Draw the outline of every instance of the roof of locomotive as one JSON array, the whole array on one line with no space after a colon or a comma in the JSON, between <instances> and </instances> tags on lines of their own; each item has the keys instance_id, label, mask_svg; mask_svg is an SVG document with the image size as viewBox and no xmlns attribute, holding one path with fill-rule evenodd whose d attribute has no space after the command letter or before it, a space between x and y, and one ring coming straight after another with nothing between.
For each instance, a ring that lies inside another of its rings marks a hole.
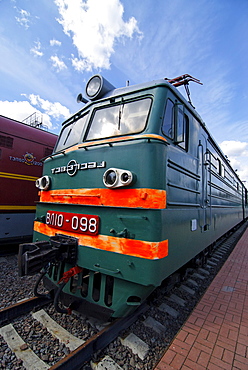
<instances>
[{"instance_id":1,"label":"roof of locomotive","mask_svg":"<svg viewBox=\"0 0 248 370\"><path fill-rule=\"evenodd\" d=\"M165 79L158 79L160 80L155 80L148 82L138 84L130 85L124 87L116 88L108 92L104 95L104 98L109 98L118 95L122 95L140 91L145 90L159 86L165 86L171 88L177 94L181 95L181 98L185 99L176 88Z\"/></svg>"},{"instance_id":2,"label":"roof of locomotive","mask_svg":"<svg viewBox=\"0 0 248 370\"><path fill-rule=\"evenodd\" d=\"M162 86L169 88L175 95L177 95L180 100L184 102L184 103L187 107L192 113L194 115L199 119L203 125L204 123L202 119L195 109L185 98L176 87L175 87L165 79L160 79L158 80L154 80L152 81L129 86L117 88L106 93L103 98L108 98L116 96L124 95L145 90Z\"/></svg>"},{"instance_id":3,"label":"roof of locomotive","mask_svg":"<svg viewBox=\"0 0 248 370\"><path fill-rule=\"evenodd\" d=\"M201 117L197 112L193 106L189 103L176 87L175 87L165 79L158 79L160 80L155 80L148 82L138 84L130 85L124 87L114 88L105 93L100 99L96 99L88 101L84 107L70 117L65 121L61 124L63 125L71 121L72 117L87 109L92 105L95 105L96 103L104 101L104 100L116 97L120 97L124 95L128 95L136 92L136 93L147 90L155 88L160 86L169 88L187 107L190 111L198 120L204 127L205 124Z\"/></svg>"}]
</instances>

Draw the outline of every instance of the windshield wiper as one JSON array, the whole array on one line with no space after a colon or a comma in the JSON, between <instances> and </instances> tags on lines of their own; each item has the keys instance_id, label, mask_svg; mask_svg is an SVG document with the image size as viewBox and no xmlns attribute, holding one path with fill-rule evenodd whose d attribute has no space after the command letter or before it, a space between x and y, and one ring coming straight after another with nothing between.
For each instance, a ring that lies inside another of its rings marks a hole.
<instances>
[{"instance_id":1,"label":"windshield wiper","mask_svg":"<svg viewBox=\"0 0 248 370\"><path fill-rule=\"evenodd\" d=\"M122 116L124 108L124 101L121 106L120 104L119 112L118 121L118 131L120 131L121 123Z\"/></svg>"}]
</instances>

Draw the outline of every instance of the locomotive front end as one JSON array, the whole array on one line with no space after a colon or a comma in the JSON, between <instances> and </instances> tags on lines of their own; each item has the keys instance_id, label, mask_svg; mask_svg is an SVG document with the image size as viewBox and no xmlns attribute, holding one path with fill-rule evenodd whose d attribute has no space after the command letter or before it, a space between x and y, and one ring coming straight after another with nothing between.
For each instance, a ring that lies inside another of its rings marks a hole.
<instances>
[{"instance_id":1,"label":"locomotive front end","mask_svg":"<svg viewBox=\"0 0 248 370\"><path fill-rule=\"evenodd\" d=\"M94 316L107 317L118 317L127 315L140 305L162 280L161 261L168 255L168 241L164 237L161 226L162 210L166 208L165 174L163 165L158 172L156 165L166 156L167 140L154 130L157 123L155 116L155 109L159 109L159 103L155 107L154 100L154 87L126 88L116 89L100 76L96 75L87 82L86 92L90 101L76 114L64 123L54 153L45 160L43 176L35 184L40 190L40 200L37 206L33 243L21 245L19 253L19 275L34 274L41 270L44 284L49 291L54 291L54 301L56 309L62 313L72 309Z\"/></svg>"}]
</instances>

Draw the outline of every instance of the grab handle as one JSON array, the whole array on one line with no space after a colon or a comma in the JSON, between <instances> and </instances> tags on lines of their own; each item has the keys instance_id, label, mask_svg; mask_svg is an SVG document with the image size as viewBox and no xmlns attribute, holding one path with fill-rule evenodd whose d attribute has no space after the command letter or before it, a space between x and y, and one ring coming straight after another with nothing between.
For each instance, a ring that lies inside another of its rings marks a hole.
<instances>
[{"instance_id":1,"label":"grab handle","mask_svg":"<svg viewBox=\"0 0 248 370\"><path fill-rule=\"evenodd\" d=\"M95 264L94 267L95 268L99 271L107 274L117 274L121 273L121 270L117 269L116 270L112 270L101 267L100 264Z\"/></svg>"}]
</instances>

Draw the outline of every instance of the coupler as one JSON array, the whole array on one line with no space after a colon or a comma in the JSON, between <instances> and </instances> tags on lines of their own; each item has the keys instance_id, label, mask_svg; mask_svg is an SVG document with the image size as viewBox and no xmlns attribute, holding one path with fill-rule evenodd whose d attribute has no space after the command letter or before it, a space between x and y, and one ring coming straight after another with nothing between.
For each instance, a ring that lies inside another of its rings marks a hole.
<instances>
[{"instance_id":1,"label":"coupler","mask_svg":"<svg viewBox=\"0 0 248 370\"><path fill-rule=\"evenodd\" d=\"M32 275L36 274L42 270L48 263L55 262L61 262L63 261L76 266L78 251L78 239L76 238L60 234L57 234L46 241L37 241L37 242L21 244L19 247L18 262L18 273L20 277L27 275Z\"/></svg>"}]
</instances>

